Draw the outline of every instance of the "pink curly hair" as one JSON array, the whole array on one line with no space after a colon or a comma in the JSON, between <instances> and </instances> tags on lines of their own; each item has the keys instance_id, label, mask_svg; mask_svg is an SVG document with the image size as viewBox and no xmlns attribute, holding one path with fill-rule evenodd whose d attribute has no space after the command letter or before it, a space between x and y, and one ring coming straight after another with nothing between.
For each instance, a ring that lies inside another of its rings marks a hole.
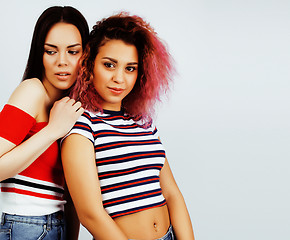
<instances>
[{"instance_id":1,"label":"pink curly hair","mask_svg":"<svg viewBox=\"0 0 290 240\"><path fill-rule=\"evenodd\" d=\"M71 93L71 97L82 102L84 108L95 112L102 111L102 107L100 106L101 98L92 84L94 63L97 54L100 47L104 45L107 41L114 39L121 40L136 47L138 52L138 75L137 80L133 89L122 101L122 109L130 116L136 119L150 119L154 113L154 106L157 101L161 101L161 96L169 90L172 77L174 72L173 63L171 56L167 50L165 45L159 38L153 28L140 17L123 12L97 22L90 34L90 38L80 62L80 71L75 85Z\"/></svg>"}]
</instances>

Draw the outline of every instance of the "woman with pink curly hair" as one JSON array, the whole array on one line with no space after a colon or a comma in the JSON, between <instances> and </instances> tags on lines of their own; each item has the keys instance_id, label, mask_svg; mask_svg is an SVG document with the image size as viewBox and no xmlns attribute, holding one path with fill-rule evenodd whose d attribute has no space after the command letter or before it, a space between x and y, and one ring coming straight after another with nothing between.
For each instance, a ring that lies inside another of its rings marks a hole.
<instances>
[{"instance_id":1,"label":"woman with pink curly hair","mask_svg":"<svg viewBox=\"0 0 290 240\"><path fill-rule=\"evenodd\" d=\"M62 144L62 160L66 181L80 221L96 239L189 239L194 239L192 226L185 202L172 174L156 128L152 120L154 105L169 88L173 72L172 59L165 46L151 27L142 18L123 13L101 20L93 27L88 44L81 60L81 67L78 79L72 93L72 97L81 102L86 110L76 123Z\"/></svg>"}]
</instances>

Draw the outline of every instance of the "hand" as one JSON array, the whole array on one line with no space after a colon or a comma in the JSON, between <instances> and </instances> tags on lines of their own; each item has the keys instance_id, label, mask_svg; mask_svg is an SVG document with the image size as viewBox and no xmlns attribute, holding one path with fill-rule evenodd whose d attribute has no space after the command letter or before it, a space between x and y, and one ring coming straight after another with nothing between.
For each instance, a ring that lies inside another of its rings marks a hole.
<instances>
[{"instance_id":1,"label":"hand","mask_svg":"<svg viewBox=\"0 0 290 240\"><path fill-rule=\"evenodd\" d=\"M76 102L75 100L68 97L65 97L60 100L55 102L50 112L49 121L48 126L52 132L56 134L57 139L63 137L67 133L68 133L75 123L77 119L81 116L84 111L84 110L81 106L81 102Z\"/></svg>"}]
</instances>

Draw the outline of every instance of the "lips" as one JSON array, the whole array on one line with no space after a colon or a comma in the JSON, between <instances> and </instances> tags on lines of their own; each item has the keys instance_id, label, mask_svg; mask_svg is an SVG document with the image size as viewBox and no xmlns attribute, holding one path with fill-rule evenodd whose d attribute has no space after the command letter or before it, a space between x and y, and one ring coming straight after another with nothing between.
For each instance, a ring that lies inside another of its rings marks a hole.
<instances>
[{"instance_id":1,"label":"lips","mask_svg":"<svg viewBox=\"0 0 290 240\"><path fill-rule=\"evenodd\" d=\"M55 74L58 80L64 81L68 79L71 74L68 72L59 72L55 73Z\"/></svg>"},{"instance_id":2,"label":"lips","mask_svg":"<svg viewBox=\"0 0 290 240\"><path fill-rule=\"evenodd\" d=\"M112 93L117 94L121 94L124 90L125 89L119 88L115 88L109 87L109 89Z\"/></svg>"}]
</instances>

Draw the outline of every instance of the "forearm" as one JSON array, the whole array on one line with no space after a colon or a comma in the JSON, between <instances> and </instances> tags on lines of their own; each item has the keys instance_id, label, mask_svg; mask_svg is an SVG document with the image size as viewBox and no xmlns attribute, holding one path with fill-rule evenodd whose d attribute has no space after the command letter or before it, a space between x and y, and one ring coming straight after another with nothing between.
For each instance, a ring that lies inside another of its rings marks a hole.
<instances>
[{"instance_id":1,"label":"forearm","mask_svg":"<svg viewBox=\"0 0 290 240\"><path fill-rule=\"evenodd\" d=\"M194 240L194 235L192 225L188 211L183 197L181 193L178 193L178 195L173 196L168 199L167 201L167 205L168 205L171 223L173 227L177 240L184 240L182 239L190 240Z\"/></svg>"},{"instance_id":2,"label":"forearm","mask_svg":"<svg viewBox=\"0 0 290 240\"><path fill-rule=\"evenodd\" d=\"M96 240L109 240L113 239L124 240L128 240L128 239L111 217L107 214L105 210L104 209L94 215L91 211L89 214L85 215L84 216L80 215L80 220L81 222L92 235Z\"/></svg>"},{"instance_id":3,"label":"forearm","mask_svg":"<svg viewBox=\"0 0 290 240\"><path fill-rule=\"evenodd\" d=\"M58 137L50 131L48 127L46 127L19 145L15 147L0 157L0 181L14 176L18 173L24 170L36 160L53 142L57 140Z\"/></svg>"}]
</instances>

